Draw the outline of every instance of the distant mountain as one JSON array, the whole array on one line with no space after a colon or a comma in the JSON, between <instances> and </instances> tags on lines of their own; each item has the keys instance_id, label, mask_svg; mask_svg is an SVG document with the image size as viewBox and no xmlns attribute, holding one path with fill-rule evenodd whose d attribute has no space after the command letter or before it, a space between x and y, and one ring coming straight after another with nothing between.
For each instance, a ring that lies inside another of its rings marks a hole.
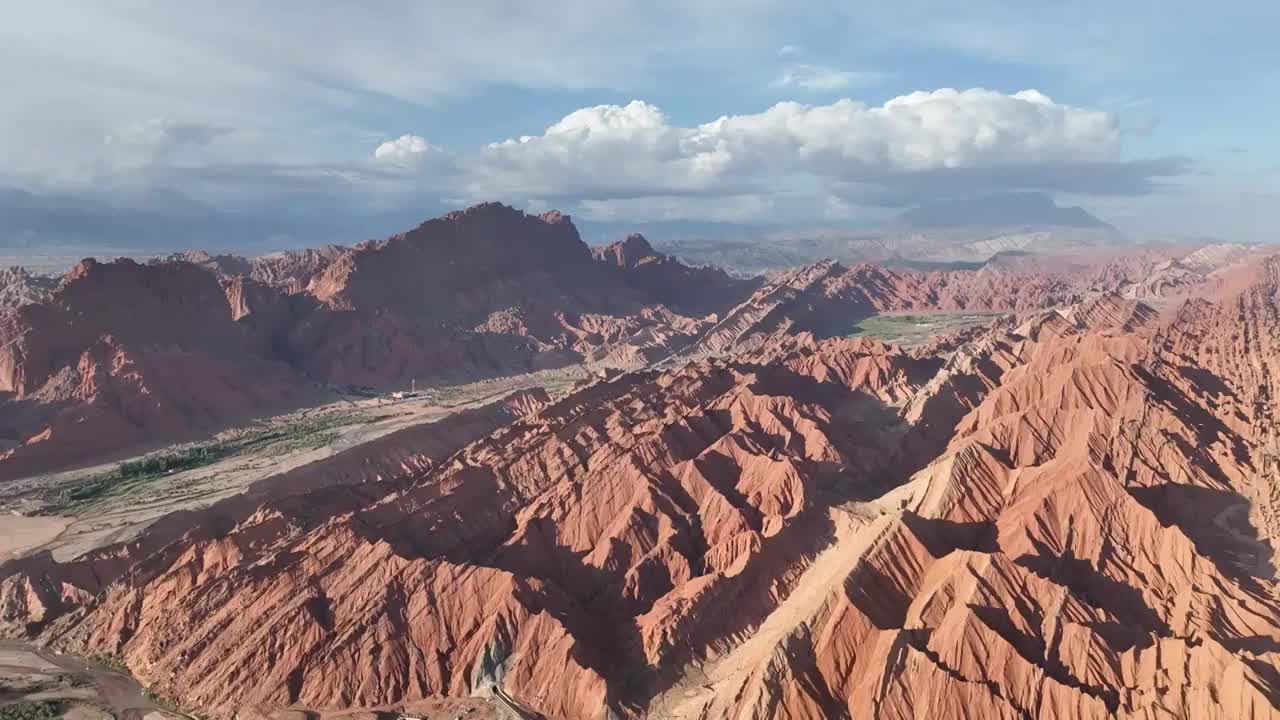
<instances>
[{"instance_id":1,"label":"distant mountain","mask_svg":"<svg viewBox=\"0 0 1280 720\"><path fill-rule=\"evenodd\" d=\"M921 204L903 212L895 219L898 226L917 230L959 228L998 228L1019 226L1085 228L1116 231L1114 227L1078 206L1060 206L1051 198L1041 193L1031 192L1015 192L959 198L942 199Z\"/></svg>"},{"instance_id":2,"label":"distant mountain","mask_svg":"<svg viewBox=\"0 0 1280 720\"><path fill-rule=\"evenodd\" d=\"M753 274L779 271L829 258L850 264L873 262L921 270L952 269L976 269L994 258L1009 255L1078 253L1114 246L1124 238L1118 231L1105 224L1100 227L941 227L930 229L890 228L877 232L850 230L812 230L778 234L761 241L663 241L657 247L691 264L711 264L739 274Z\"/></svg>"},{"instance_id":3,"label":"distant mountain","mask_svg":"<svg viewBox=\"0 0 1280 720\"><path fill-rule=\"evenodd\" d=\"M57 280L54 278L32 274L22 267L0 267L0 310L19 307L44 301L57 286Z\"/></svg>"},{"instance_id":4,"label":"distant mountain","mask_svg":"<svg viewBox=\"0 0 1280 720\"><path fill-rule=\"evenodd\" d=\"M770 234L784 230L786 226L768 222L743 222L676 220L658 220L643 222L620 220L615 221L581 220L575 217L574 222L584 240L591 245L605 245L619 237L631 234L641 234L649 238L661 238L663 243L706 243L751 241L764 243Z\"/></svg>"},{"instance_id":5,"label":"distant mountain","mask_svg":"<svg viewBox=\"0 0 1280 720\"><path fill-rule=\"evenodd\" d=\"M1007 253L1033 254L1073 252L1114 245L1125 238L1119 230L1080 207L1061 207L1043 193L1018 192L925 202L902 213L880 228L833 227L744 232L740 237L658 236L657 247L692 264L711 264L739 274L774 272L832 257L844 263L875 262L922 270L978 268L992 258Z\"/></svg>"},{"instance_id":6,"label":"distant mountain","mask_svg":"<svg viewBox=\"0 0 1280 720\"><path fill-rule=\"evenodd\" d=\"M229 209L210 206L174 190L119 191L106 196L80 192L34 192L0 186L0 249L35 250L42 253L68 248L91 249L93 254L144 256L162 251L202 248L220 252L254 253L308 245L351 244L371 237L384 236L420 221L424 209L420 206L388 208L354 207L336 210L329 204L303 197L287 206L251 205Z\"/></svg>"},{"instance_id":7,"label":"distant mountain","mask_svg":"<svg viewBox=\"0 0 1280 720\"><path fill-rule=\"evenodd\" d=\"M197 438L244 419L318 402L317 385L399 386L412 381L457 382L587 362L636 368L685 348L715 322L716 314L738 305L759 287L759 281L735 279L716 269L690 267L654 251L639 234L592 251L567 216L554 211L534 216L497 203L486 203L425 222L406 232L351 247L330 246L253 258L190 251L142 263L126 258L110 262L82 261L58 282L37 280L22 270L0 270L0 482L70 464L97 461L140 445Z\"/></svg>"}]
</instances>

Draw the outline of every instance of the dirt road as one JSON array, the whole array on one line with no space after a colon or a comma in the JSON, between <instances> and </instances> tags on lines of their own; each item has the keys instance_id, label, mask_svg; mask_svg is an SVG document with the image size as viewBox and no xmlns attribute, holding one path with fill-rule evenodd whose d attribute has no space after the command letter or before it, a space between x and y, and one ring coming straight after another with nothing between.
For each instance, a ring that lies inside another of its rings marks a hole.
<instances>
[{"instance_id":1,"label":"dirt road","mask_svg":"<svg viewBox=\"0 0 1280 720\"><path fill-rule=\"evenodd\" d=\"M65 655L25 642L0 639L0 685L33 690L25 696L21 695L11 699L22 701L62 700L73 706L78 705L101 708L120 720L141 720L145 717L158 718L183 718L187 716L167 710L156 701L149 698L141 686L130 676L86 659Z\"/></svg>"}]
</instances>

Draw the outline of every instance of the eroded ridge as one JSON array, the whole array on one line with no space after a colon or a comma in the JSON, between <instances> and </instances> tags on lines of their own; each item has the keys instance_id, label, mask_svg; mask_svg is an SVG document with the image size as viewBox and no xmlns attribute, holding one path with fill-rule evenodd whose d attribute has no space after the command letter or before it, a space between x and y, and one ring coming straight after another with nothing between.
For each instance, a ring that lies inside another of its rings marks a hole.
<instances>
[{"instance_id":1,"label":"eroded ridge","mask_svg":"<svg viewBox=\"0 0 1280 720\"><path fill-rule=\"evenodd\" d=\"M1262 505L1275 489L1265 459L1267 402L1240 389L1271 371L1227 355L1258 353L1258 342L1220 343L1217 365L1192 355L1193 340L1234 312L1241 337L1261 337L1275 310L1275 272L1211 310L1193 304L1169 327L1138 302L1117 298L1000 321L940 354L908 352L870 340L771 339L750 355L700 360L669 371L632 372L584 387L399 480L323 489L261 504L252 514L182 539L167 552L135 544L66 566L6 567L0 608L11 632L31 632L60 647L119 656L145 684L216 717L267 715L279 709L391 708L424 697L465 697L498 686L512 700L547 717L1008 717L1273 717L1280 692L1280 603L1270 561L1274 543Z\"/></svg>"}]
</instances>

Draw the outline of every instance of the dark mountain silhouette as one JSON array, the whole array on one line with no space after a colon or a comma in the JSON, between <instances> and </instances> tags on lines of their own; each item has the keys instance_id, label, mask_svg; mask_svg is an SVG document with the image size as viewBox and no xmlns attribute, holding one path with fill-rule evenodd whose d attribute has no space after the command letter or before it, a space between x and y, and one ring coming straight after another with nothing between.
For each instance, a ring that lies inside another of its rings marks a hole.
<instances>
[{"instance_id":1,"label":"dark mountain silhouette","mask_svg":"<svg viewBox=\"0 0 1280 720\"><path fill-rule=\"evenodd\" d=\"M1014 192L937 200L920 204L901 213L896 220L898 225L916 229L927 229L1025 226L1044 227L1092 228L1115 231L1114 227L1078 206L1061 206L1045 194L1034 192Z\"/></svg>"}]
</instances>

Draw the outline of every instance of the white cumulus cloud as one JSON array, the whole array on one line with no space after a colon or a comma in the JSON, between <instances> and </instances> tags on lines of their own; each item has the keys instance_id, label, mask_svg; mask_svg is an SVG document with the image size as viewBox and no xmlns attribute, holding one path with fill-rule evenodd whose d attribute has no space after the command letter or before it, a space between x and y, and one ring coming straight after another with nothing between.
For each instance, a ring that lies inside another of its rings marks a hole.
<instances>
[{"instance_id":1,"label":"white cumulus cloud","mask_svg":"<svg viewBox=\"0 0 1280 720\"><path fill-rule=\"evenodd\" d=\"M436 152L440 149L432 145L423 137L411 134L405 134L395 139L384 142L377 147L374 152L375 160L400 164L409 164L420 162L428 153Z\"/></svg>"},{"instance_id":2,"label":"white cumulus cloud","mask_svg":"<svg viewBox=\"0 0 1280 720\"><path fill-rule=\"evenodd\" d=\"M720 181L733 158L715 146L715 139L700 137L695 131L672 125L661 109L637 99L624 106L604 105L579 109L547 128L542 135L511 139L485 147L469 164L468 189L478 194L579 194L603 197L681 193L704 191Z\"/></svg>"},{"instance_id":3,"label":"white cumulus cloud","mask_svg":"<svg viewBox=\"0 0 1280 720\"><path fill-rule=\"evenodd\" d=\"M834 180L872 180L880 176L964 169L1032 168L1042 165L1113 161L1119 156L1122 133L1113 114L1063 105L1035 90L1006 94L985 89L943 90L906 94L874 107L845 98L822 106L783 101L759 113L723 117L694 127L675 126L660 109L643 101L578 109L540 134L491 144L467 162L467 190L478 196L538 195L611 198L684 194L740 194L795 176Z\"/></svg>"}]
</instances>

